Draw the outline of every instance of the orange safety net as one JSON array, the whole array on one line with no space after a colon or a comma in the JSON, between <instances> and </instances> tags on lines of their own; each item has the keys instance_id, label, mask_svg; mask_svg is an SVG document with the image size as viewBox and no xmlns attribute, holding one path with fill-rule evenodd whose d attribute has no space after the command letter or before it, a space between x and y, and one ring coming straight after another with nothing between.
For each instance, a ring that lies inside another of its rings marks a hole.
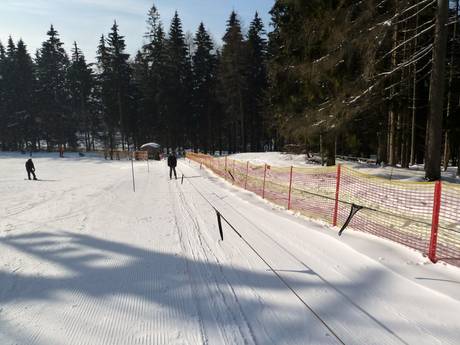
<instances>
[{"instance_id":1,"label":"orange safety net","mask_svg":"<svg viewBox=\"0 0 460 345\"><path fill-rule=\"evenodd\" d=\"M300 167L279 167L267 165L257 165L224 157L218 158L202 154L188 153L187 158L203 165L235 185L246 189L276 204L293 210L309 217L333 224L335 211L337 215L337 225L342 226L347 219L352 203L363 207L353 218L349 226L355 230L365 232L403 244L424 253L428 253L431 241L435 184L427 182L407 182L393 181L360 172L344 165L339 170L335 167L304 168ZM443 182L440 200L439 225L437 229L436 258L460 266L460 186Z\"/></svg>"}]
</instances>

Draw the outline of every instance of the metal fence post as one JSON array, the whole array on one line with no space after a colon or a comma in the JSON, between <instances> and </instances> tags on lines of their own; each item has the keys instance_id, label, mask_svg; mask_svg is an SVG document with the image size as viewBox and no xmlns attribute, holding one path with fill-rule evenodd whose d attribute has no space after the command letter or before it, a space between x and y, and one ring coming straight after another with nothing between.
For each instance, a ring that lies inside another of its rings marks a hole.
<instances>
[{"instance_id":1,"label":"metal fence post","mask_svg":"<svg viewBox=\"0 0 460 345\"><path fill-rule=\"evenodd\" d=\"M288 210L290 210L291 206L291 196L292 184L293 170L293 166L291 166L290 171L290 180L289 184L288 201Z\"/></svg>"},{"instance_id":2,"label":"metal fence post","mask_svg":"<svg viewBox=\"0 0 460 345\"><path fill-rule=\"evenodd\" d=\"M334 227L337 226L338 209L339 203L340 186L341 176L341 164L338 164L337 166L336 179L336 187L335 200L335 204L333 214L333 219L332 224Z\"/></svg>"},{"instance_id":3,"label":"metal fence post","mask_svg":"<svg viewBox=\"0 0 460 345\"><path fill-rule=\"evenodd\" d=\"M430 240L428 257L433 263L437 262L436 252L437 248L437 242L439 225L439 221L441 201L442 184L441 181L437 181L435 185L433 205L432 219L431 236Z\"/></svg>"},{"instance_id":4,"label":"metal fence post","mask_svg":"<svg viewBox=\"0 0 460 345\"><path fill-rule=\"evenodd\" d=\"M264 172L263 185L262 197L264 200L265 196L265 189L266 175L267 165L265 162L264 168Z\"/></svg>"}]
</instances>

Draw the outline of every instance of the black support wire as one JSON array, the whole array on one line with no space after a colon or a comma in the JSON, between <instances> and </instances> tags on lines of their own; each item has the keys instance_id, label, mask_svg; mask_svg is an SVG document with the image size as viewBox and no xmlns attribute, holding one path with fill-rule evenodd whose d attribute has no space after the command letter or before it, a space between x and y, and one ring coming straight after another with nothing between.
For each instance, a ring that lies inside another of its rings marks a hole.
<instances>
[{"instance_id":1,"label":"black support wire","mask_svg":"<svg viewBox=\"0 0 460 345\"><path fill-rule=\"evenodd\" d=\"M301 302L307 309L313 313L315 317L319 319L324 326L343 344L344 343L325 323L321 318L291 287L274 269L255 249L220 213L216 208L197 188L194 184L190 182L192 186L201 196L215 211L220 223L219 230L221 230L222 224L219 218L221 217L232 229L248 246L270 269L288 288ZM286 248L280 244L264 231L256 224L239 211L235 209L232 205L218 196L217 194L213 193L216 197L225 203L237 213L240 217L244 219L254 227L261 233L275 243L276 247L277 246L305 268L311 271L311 268L293 254ZM342 296L362 312L384 329L402 344L410 345L385 325L376 319L360 306L356 304L345 294L319 275L317 274L318 278L331 288ZM366 208L346 201L339 201L345 204L353 206L358 209L353 212L353 215L361 209ZM299 189L298 191L333 200L336 198L330 198L326 196L301 190ZM367 209L377 212L381 212L381 211L370 208ZM223 231L220 235L223 241ZM202 177L201 175L194 177Z\"/></svg>"},{"instance_id":2,"label":"black support wire","mask_svg":"<svg viewBox=\"0 0 460 345\"><path fill-rule=\"evenodd\" d=\"M343 225L338 234L340 236L341 236L343 232L347 227L350 222L354 216L359 210L363 209L363 206L352 204L352 205L349 216Z\"/></svg>"},{"instance_id":3,"label":"black support wire","mask_svg":"<svg viewBox=\"0 0 460 345\"><path fill-rule=\"evenodd\" d=\"M296 297L323 325L337 340L341 345L346 345L344 342L326 322L313 310L311 306L306 303L302 298L291 286L270 264L241 234L222 214L202 192L189 180L190 185L194 188L199 195L211 206L216 213L218 220L219 230L220 232L222 228L221 219L225 221L225 222L239 237L251 250L270 270ZM222 230L221 235L223 241L223 232Z\"/></svg>"}]
</instances>

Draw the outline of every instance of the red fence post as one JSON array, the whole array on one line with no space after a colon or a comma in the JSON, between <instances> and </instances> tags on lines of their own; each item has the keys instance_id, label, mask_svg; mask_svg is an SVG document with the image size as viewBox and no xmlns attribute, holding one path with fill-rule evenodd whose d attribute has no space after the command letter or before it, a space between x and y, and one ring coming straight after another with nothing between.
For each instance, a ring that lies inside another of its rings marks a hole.
<instances>
[{"instance_id":1,"label":"red fence post","mask_svg":"<svg viewBox=\"0 0 460 345\"><path fill-rule=\"evenodd\" d=\"M247 189L248 174L249 170L249 161L247 161L246 173L245 182L245 187L243 188Z\"/></svg>"},{"instance_id":2,"label":"red fence post","mask_svg":"<svg viewBox=\"0 0 460 345\"><path fill-rule=\"evenodd\" d=\"M291 206L291 196L292 184L293 170L293 166L291 166L290 171L290 180L289 184L288 201L288 210L290 210Z\"/></svg>"},{"instance_id":3,"label":"red fence post","mask_svg":"<svg viewBox=\"0 0 460 345\"><path fill-rule=\"evenodd\" d=\"M265 164L264 167L264 171L263 186L262 197L264 200L265 196L265 186L266 176L267 164Z\"/></svg>"},{"instance_id":4,"label":"red fence post","mask_svg":"<svg viewBox=\"0 0 460 345\"><path fill-rule=\"evenodd\" d=\"M335 200L335 204L333 214L333 219L332 224L334 227L337 226L338 209L339 201L340 184L341 176L341 164L338 164L337 166L336 181L336 187Z\"/></svg>"},{"instance_id":5,"label":"red fence post","mask_svg":"<svg viewBox=\"0 0 460 345\"><path fill-rule=\"evenodd\" d=\"M436 254L439 223L440 210L441 202L441 197L442 185L441 181L437 181L435 185L433 206L432 219L431 235L429 247L429 252L428 257L433 263L437 262Z\"/></svg>"}]
</instances>

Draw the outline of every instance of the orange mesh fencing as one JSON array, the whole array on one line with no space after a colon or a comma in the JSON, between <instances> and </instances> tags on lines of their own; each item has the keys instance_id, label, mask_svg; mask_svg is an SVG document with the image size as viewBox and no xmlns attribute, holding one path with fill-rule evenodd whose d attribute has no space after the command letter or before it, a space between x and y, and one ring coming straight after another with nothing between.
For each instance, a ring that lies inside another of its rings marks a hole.
<instances>
[{"instance_id":1,"label":"orange mesh fencing","mask_svg":"<svg viewBox=\"0 0 460 345\"><path fill-rule=\"evenodd\" d=\"M350 212L351 205L355 204L363 207L353 218L349 225L352 229L368 233L400 243L426 254L430 253L429 257L433 261L440 259L460 267L460 186L443 181L441 194L438 196L440 204L439 215L433 215L435 194L435 183L423 182L407 182L393 181L360 172L347 166L310 168L296 167L279 167L268 165L256 165L249 162L230 159L226 157L218 158L202 154L188 153L187 158L203 165L231 183L254 193L276 204L300 213L309 217L340 226L344 224ZM434 218L439 221L439 225L435 225Z\"/></svg>"}]
</instances>

